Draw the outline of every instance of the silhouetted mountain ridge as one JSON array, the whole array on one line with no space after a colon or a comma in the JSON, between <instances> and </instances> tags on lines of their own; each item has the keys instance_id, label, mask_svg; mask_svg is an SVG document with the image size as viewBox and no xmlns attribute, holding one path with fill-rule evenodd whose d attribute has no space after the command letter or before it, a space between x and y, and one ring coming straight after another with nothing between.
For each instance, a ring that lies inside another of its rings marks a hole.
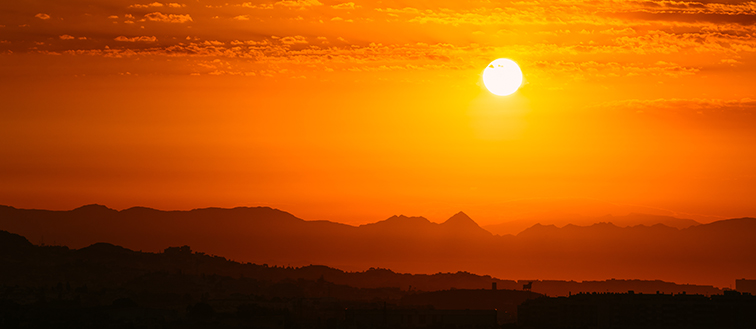
<instances>
[{"instance_id":1,"label":"silhouetted mountain ridge","mask_svg":"<svg viewBox=\"0 0 756 329\"><path fill-rule=\"evenodd\" d=\"M601 236L607 237L619 235L625 235L629 234L633 235L660 234L666 233L671 234L682 230L662 224L655 224L650 226L644 225L640 225L625 227L620 227L610 222L600 222L587 226L581 226L570 224L560 227L553 225L543 225L538 223L516 235L518 237L537 237L546 235L550 236L575 235L575 234Z\"/></svg>"},{"instance_id":2,"label":"silhouetted mountain ridge","mask_svg":"<svg viewBox=\"0 0 756 329\"><path fill-rule=\"evenodd\" d=\"M402 215L394 215L385 220L367 224L361 225L358 227L383 232L388 232L392 230L415 229L424 229L433 225L434 223L423 217L410 217Z\"/></svg>"},{"instance_id":3,"label":"silhouetted mountain ridge","mask_svg":"<svg viewBox=\"0 0 756 329\"><path fill-rule=\"evenodd\" d=\"M631 227L640 225L651 226L658 224L662 224L666 226L682 229L701 224L691 219L684 219L668 216L633 213L621 216L607 215L596 217L583 216L557 212L544 215L507 221L497 224L483 226L483 228L495 234L503 235L510 234L515 235L536 224L549 225L554 225L558 227L563 227L570 224L578 226L590 226L596 223L611 223L619 227Z\"/></svg>"},{"instance_id":4,"label":"silhouetted mountain ridge","mask_svg":"<svg viewBox=\"0 0 756 329\"><path fill-rule=\"evenodd\" d=\"M91 213L104 212L110 212L117 211L118 210L112 209L104 205L96 204L88 204L74 209L71 211L78 212L87 212Z\"/></svg>"},{"instance_id":5,"label":"silhouetted mountain ridge","mask_svg":"<svg viewBox=\"0 0 756 329\"><path fill-rule=\"evenodd\" d=\"M306 221L287 212L267 207L209 208L186 211L163 211L140 207L117 211L101 206L88 206L71 211L28 210L0 206L0 228L26 236L39 244L62 244L78 248L104 241L136 250L158 251L170 246L187 245L238 260L272 264L302 266L310 264L321 264L359 272L370 267L390 268L402 272L427 273L468 271L506 277L596 280L610 277L652 279L727 286L736 278L756 276L756 264L745 260L756 259L756 219L748 218L726 220L679 229L661 224L620 227L607 221L586 226L570 225L562 226L536 224L517 235L496 236L484 230L462 211L443 223L433 223L422 217L393 216L383 221L358 227L326 221Z\"/></svg>"}]
</instances>

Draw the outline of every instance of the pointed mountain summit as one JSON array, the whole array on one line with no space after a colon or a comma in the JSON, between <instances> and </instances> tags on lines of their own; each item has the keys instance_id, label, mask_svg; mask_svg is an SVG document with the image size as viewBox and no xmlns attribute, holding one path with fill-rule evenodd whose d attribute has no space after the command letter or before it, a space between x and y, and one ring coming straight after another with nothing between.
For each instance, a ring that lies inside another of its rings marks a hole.
<instances>
[{"instance_id":1,"label":"pointed mountain summit","mask_svg":"<svg viewBox=\"0 0 756 329\"><path fill-rule=\"evenodd\" d=\"M466 214L464 212L460 211L448 219L443 223L441 225L459 226L462 227L474 226L478 227L477 223L473 220Z\"/></svg>"},{"instance_id":2,"label":"pointed mountain summit","mask_svg":"<svg viewBox=\"0 0 756 329\"><path fill-rule=\"evenodd\" d=\"M460 211L439 225L443 230L450 230L455 232L458 234L481 234L491 236L492 234L486 230L482 228L472 219L468 215L461 211Z\"/></svg>"}]
</instances>

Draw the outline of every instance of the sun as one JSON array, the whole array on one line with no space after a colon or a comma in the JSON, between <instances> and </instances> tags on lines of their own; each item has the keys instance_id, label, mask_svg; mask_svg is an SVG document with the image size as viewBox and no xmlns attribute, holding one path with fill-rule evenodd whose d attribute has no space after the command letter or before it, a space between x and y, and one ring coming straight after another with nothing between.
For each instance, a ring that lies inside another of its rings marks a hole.
<instances>
[{"instance_id":1,"label":"sun","mask_svg":"<svg viewBox=\"0 0 756 329\"><path fill-rule=\"evenodd\" d=\"M482 77L485 87L492 93L499 96L506 96L515 92L522 85L523 75L521 69L514 61L504 58L500 58L493 61L484 69Z\"/></svg>"}]
</instances>

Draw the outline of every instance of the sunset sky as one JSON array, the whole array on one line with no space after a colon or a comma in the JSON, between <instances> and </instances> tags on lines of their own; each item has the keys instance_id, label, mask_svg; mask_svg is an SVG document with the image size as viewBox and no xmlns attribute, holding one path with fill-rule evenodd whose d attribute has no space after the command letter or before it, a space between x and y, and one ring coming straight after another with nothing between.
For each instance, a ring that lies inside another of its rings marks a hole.
<instances>
[{"instance_id":1,"label":"sunset sky","mask_svg":"<svg viewBox=\"0 0 756 329\"><path fill-rule=\"evenodd\" d=\"M700 215L719 217L756 216L756 2L612 1L339 1L316 0L139 2L132 0L31 0L0 2L0 204L23 208L68 209L97 202L116 209L143 206L166 209L271 205L305 219L324 219L353 224L372 222L397 214L424 216L438 223L462 209L481 225L505 221L512 201L580 198L664 210L683 218ZM494 96L483 87L481 75L488 62L506 57L520 64L525 80L520 90L509 96Z\"/></svg>"}]
</instances>

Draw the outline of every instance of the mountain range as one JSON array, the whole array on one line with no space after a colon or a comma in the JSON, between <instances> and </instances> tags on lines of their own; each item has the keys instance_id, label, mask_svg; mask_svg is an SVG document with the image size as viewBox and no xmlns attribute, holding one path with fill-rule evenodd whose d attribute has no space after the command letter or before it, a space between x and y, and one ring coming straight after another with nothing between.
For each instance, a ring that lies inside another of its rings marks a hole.
<instances>
[{"instance_id":1,"label":"mountain range","mask_svg":"<svg viewBox=\"0 0 756 329\"><path fill-rule=\"evenodd\" d=\"M586 226L570 225L562 226L536 224L514 235L496 235L482 228L462 211L439 225L421 217L395 216L375 223L353 226L326 221L306 221L284 211L265 207L223 209L210 208L187 211L163 211L140 207L118 211L99 205L89 205L69 211L31 210L0 206L0 229L23 235L33 242L41 244L59 244L79 248L105 241L135 250L158 251L170 246L186 245L238 261L297 266L321 264L352 271L364 270L371 267L390 268L399 272L426 273L466 271L511 279L555 280L656 279L681 283L710 284L722 287L730 286L736 278L756 277L756 251L756 218L731 219L681 228L661 224L620 227L611 223L598 223Z\"/></svg>"},{"instance_id":2,"label":"mountain range","mask_svg":"<svg viewBox=\"0 0 756 329\"><path fill-rule=\"evenodd\" d=\"M487 225L482 227L493 234L504 235L510 234L515 235L536 224L547 225L554 225L560 227L568 225L589 226L598 223L611 223L619 227L629 227L641 225L650 226L659 224L680 229L684 229L693 226L700 225L700 223L691 219L683 219L670 216L633 213L617 216L611 215L607 215L596 217L571 214L559 212L552 212L548 213L543 213L536 216L523 218L492 225Z\"/></svg>"}]
</instances>

